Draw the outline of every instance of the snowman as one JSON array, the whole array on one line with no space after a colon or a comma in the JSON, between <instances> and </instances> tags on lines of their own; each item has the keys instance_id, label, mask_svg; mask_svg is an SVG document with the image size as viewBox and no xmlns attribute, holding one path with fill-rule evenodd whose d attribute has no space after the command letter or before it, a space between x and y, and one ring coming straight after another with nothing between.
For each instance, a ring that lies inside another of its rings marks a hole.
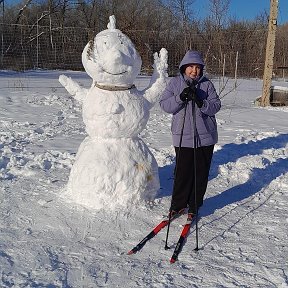
<instances>
[{"instance_id":1,"label":"snowman","mask_svg":"<svg viewBox=\"0 0 288 288\"><path fill-rule=\"evenodd\" d=\"M81 87L69 77L62 75L58 79L69 93L82 103L83 120L86 127L87 136L81 144L76 155L75 161L72 167L65 193L65 197L76 203L95 210L104 209L113 210L119 207L129 208L143 201L153 201L160 186L159 181L157 162L148 147L139 137L139 133L145 128L149 118L149 111L158 100L166 85L167 75L167 61L168 53L163 47L159 53L154 53L154 71L149 85L144 91L139 91L133 83L140 71L142 61L134 45L128 37L116 28L116 21L114 16L110 16L107 29L97 34L94 39L87 44L82 53L82 62L86 72L93 80L91 88L87 89Z\"/></svg>"}]
</instances>

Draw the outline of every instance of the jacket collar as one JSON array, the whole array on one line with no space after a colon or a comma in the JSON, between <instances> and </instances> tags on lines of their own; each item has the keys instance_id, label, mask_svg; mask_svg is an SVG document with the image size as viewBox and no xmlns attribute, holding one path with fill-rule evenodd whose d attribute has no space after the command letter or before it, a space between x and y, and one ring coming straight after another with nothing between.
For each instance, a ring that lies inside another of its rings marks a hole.
<instances>
[{"instance_id":1,"label":"jacket collar","mask_svg":"<svg viewBox=\"0 0 288 288\"><path fill-rule=\"evenodd\" d=\"M192 84L194 81L194 85L197 85L201 83L201 81L202 83L205 77L203 75L194 79L192 79L184 74L182 74L183 80L187 83Z\"/></svg>"}]
</instances>

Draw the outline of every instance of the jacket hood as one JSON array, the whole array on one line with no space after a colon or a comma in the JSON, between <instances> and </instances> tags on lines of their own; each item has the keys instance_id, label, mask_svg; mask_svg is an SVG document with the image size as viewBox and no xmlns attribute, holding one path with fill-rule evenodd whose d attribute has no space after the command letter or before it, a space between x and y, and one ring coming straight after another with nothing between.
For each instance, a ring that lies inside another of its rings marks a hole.
<instances>
[{"instance_id":1,"label":"jacket hood","mask_svg":"<svg viewBox=\"0 0 288 288\"><path fill-rule=\"evenodd\" d=\"M202 69L205 65L204 61L200 52L196 51L188 50L180 63L179 68L181 72L181 67L188 64L200 64L202 67Z\"/></svg>"}]
</instances>

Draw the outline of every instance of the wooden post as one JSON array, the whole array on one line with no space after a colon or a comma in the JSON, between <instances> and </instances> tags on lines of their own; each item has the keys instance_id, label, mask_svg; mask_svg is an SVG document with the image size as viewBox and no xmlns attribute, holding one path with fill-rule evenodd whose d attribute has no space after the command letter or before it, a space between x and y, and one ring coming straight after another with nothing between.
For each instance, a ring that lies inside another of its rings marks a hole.
<instances>
[{"instance_id":1,"label":"wooden post","mask_svg":"<svg viewBox=\"0 0 288 288\"><path fill-rule=\"evenodd\" d=\"M223 62L222 71L222 84L224 89L225 81L225 70L226 66L225 68L226 64L226 54L224 54Z\"/></svg>"},{"instance_id":2,"label":"wooden post","mask_svg":"<svg viewBox=\"0 0 288 288\"><path fill-rule=\"evenodd\" d=\"M266 47L266 53L264 71L263 80L263 84L261 102L261 106L269 106L270 104L270 89L272 80L273 64L274 53L276 34L277 23L278 7L278 0L270 0L270 12L268 28L268 33Z\"/></svg>"},{"instance_id":3,"label":"wooden post","mask_svg":"<svg viewBox=\"0 0 288 288\"><path fill-rule=\"evenodd\" d=\"M239 52L237 50L235 64L235 69L234 84L234 88L236 91L237 85L237 78L238 64L238 56Z\"/></svg>"}]
</instances>

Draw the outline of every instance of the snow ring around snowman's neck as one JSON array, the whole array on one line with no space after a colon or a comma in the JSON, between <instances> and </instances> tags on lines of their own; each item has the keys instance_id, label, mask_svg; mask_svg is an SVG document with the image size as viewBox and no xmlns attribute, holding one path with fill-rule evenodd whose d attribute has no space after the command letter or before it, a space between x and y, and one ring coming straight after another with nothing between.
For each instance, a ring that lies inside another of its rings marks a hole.
<instances>
[{"instance_id":1,"label":"snow ring around snowman's neck","mask_svg":"<svg viewBox=\"0 0 288 288\"><path fill-rule=\"evenodd\" d=\"M105 84L95 83L95 87L96 87L103 90L114 91L120 91L129 90L136 87L135 86L134 84L127 86L128 85L123 86L109 85Z\"/></svg>"}]
</instances>

